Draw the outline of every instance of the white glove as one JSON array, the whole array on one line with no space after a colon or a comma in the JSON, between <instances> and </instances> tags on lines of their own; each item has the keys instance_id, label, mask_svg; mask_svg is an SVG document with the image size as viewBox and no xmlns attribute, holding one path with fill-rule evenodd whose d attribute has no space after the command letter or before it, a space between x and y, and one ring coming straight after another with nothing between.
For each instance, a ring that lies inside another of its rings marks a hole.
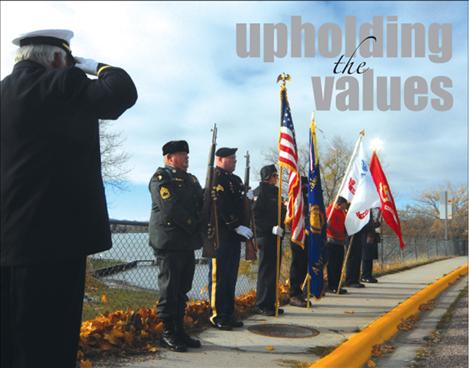
<instances>
[{"instance_id":1,"label":"white glove","mask_svg":"<svg viewBox=\"0 0 469 368\"><path fill-rule=\"evenodd\" d=\"M277 236L282 237L284 233L284 230L279 226L274 226L272 229L272 234L273 234Z\"/></svg>"},{"instance_id":2,"label":"white glove","mask_svg":"<svg viewBox=\"0 0 469 368\"><path fill-rule=\"evenodd\" d=\"M246 197L250 200L252 201L254 199L254 195L253 190L249 190L246 194Z\"/></svg>"},{"instance_id":3,"label":"white glove","mask_svg":"<svg viewBox=\"0 0 469 368\"><path fill-rule=\"evenodd\" d=\"M85 73L96 76L97 72L98 62L92 59L88 59L79 57L74 57L77 63L74 65L78 68L79 68L85 72Z\"/></svg>"},{"instance_id":4,"label":"white glove","mask_svg":"<svg viewBox=\"0 0 469 368\"><path fill-rule=\"evenodd\" d=\"M253 234L252 230L245 226L241 225L234 229L236 233L248 239L252 238Z\"/></svg>"}]
</instances>

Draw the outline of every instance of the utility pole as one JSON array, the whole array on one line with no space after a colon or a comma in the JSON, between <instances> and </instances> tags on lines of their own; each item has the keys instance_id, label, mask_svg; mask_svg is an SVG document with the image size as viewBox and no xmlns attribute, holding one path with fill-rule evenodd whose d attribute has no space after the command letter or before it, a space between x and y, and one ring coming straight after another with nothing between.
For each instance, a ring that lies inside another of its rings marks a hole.
<instances>
[{"instance_id":1,"label":"utility pole","mask_svg":"<svg viewBox=\"0 0 469 368\"><path fill-rule=\"evenodd\" d=\"M451 203L450 205L448 198L448 191L444 191L440 193L440 219L444 221L444 237L445 251L445 255L448 255L448 222Z\"/></svg>"}]
</instances>

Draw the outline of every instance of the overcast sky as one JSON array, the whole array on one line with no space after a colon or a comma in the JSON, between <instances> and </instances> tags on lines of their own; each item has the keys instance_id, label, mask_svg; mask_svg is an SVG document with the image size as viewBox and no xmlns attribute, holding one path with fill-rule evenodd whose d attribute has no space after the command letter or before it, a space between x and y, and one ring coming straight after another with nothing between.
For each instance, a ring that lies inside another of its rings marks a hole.
<instances>
[{"instance_id":1,"label":"overcast sky","mask_svg":"<svg viewBox=\"0 0 469 368\"><path fill-rule=\"evenodd\" d=\"M333 76L332 69L337 58L326 58L322 56L292 58L289 47L287 56L268 63L261 58L239 58L236 53L236 23L284 23L290 29L291 16L301 16L303 22L312 23L317 29L326 22L337 23L344 32L345 16L357 16L357 26L377 16L398 16L398 23L424 23L428 42L428 27L432 23L450 23L452 27L452 57L447 63L432 63L428 57L428 43L423 58L356 58L373 69L375 77L400 76L402 83L410 76L422 76L429 84L435 76L447 76L454 84L448 91L454 98L453 108L440 113L430 106L419 112L410 111L404 106L398 111L338 111L333 98L330 111L320 111L316 114L318 127L324 132L318 135L318 146L327 147L335 135L340 135L352 146L362 128L366 130L365 146L376 136L384 141L384 150L380 153L391 188L400 206L414 199L421 191L434 188L449 181L457 185L467 184L467 2L309 2L207 3L185 2L1 2L1 79L11 72L16 48L10 41L20 33L47 28L67 28L75 32L71 45L74 54L122 67L133 77L139 93L137 104L112 124L112 128L121 131L126 140L123 149L130 155L128 191L117 192L108 188L107 193L110 216L117 219L148 220L151 200L146 186L152 174L162 161L161 146L169 140L186 139L190 145L190 171L204 182L212 125L216 122L219 128L218 146L239 147L237 174L243 176L245 151L250 150L253 171L251 182L257 183L259 169L265 164L263 152L276 145L279 125L279 89L275 82L278 73L287 72L294 78L287 86L298 143L303 146L308 140L309 119L316 106L310 77ZM430 90L429 98L435 97Z\"/></svg>"}]
</instances>

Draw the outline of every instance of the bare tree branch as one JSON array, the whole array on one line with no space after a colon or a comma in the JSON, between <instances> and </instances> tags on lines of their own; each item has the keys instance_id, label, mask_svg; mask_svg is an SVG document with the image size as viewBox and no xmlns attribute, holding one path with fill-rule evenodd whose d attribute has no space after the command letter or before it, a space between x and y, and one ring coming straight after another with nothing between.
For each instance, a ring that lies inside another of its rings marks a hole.
<instances>
[{"instance_id":1,"label":"bare tree branch","mask_svg":"<svg viewBox=\"0 0 469 368\"><path fill-rule=\"evenodd\" d=\"M101 153L102 171L104 182L113 188L119 190L126 190L126 184L127 176L130 172L130 170L126 165L129 159L129 155L125 152L122 149L125 139L120 132L111 131L109 128L109 121L100 120L100 135Z\"/></svg>"}]
</instances>

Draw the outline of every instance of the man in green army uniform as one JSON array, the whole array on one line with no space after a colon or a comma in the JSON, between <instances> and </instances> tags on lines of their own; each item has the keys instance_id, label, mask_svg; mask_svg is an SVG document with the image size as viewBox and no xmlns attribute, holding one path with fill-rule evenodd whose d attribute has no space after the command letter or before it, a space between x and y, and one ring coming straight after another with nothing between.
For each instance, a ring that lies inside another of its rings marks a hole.
<instances>
[{"instance_id":1,"label":"man in green army uniform","mask_svg":"<svg viewBox=\"0 0 469 368\"><path fill-rule=\"evenodd\" d=\"M202 189L196 177L187 173L189 148L187 141L170 141L163 146L163 153L165 166L157 169L150 182L149 187L152 199L152 207L149 225L149 242L154 251L159 269L158 284L160 295L157 307L157 315L162 320L164 327L161 340L161 344L171 350L181 352L186 351L188 347L197 348L201 346L200 341L188 336L184 330L184 315L187 298L186 293L191 290L195 267L195 260L194 251L202 246L202 232L204 228L201 216L203 198Z\"/></svg>"}]
</instances>

